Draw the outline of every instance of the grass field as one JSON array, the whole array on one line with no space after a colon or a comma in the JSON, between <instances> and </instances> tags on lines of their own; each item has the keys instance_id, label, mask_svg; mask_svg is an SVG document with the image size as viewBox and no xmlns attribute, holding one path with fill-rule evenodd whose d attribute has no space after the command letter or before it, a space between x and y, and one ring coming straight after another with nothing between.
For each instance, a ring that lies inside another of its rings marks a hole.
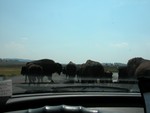
<instances>
[{"instance_id":1,"label":"grass field","mask_svg":"<svg viewBox=\"0 0 150 113\"><path fill-rule=\"evenodd\" d=\"M0 76L16 76L20 75L21 70L21 66L0 66Z\"/></svg>"},{"instance_id":2,"label":"grass field","mask_svg":"<svg viewBox=\"0 0 150 113\"><path fill-rule=\"evenodd\" d=\"M105 66L104 69L105 71L118 72L118 71L117 67L113 66Z\"/></svg>"},{"instance_id":3,"label":"grass field","mask_svg":"<svg viewBox=\"0 0 150 113\"><path fill-rule=\"evenodd\" d=\"M16 62L18 63L14 62L0 62L0 76L4 76L8 77L9 76L16 76L20 75L21 69L22 66L26 64L24 63L20 63ZM104 66L105 71L118 72L117 68L114 66Z\"/></svg>"},{"instance_id":4,"label":"grass field","mask_svg":"<svg viewBox=\"0 0 150 113\"><path fill-rule=\"evenodd\" d=\"M0 66L0 76L16 76L20 75L21 69L21 65L19 66ZM117 69L114 67L105 67L105 71L108 71L117 72Z\"/></svg>"},{"instance_id":5,"label":"grass field","mask_svg":"<svg viewBox=\"0 0 150 113\"><path fill-rule=\"evenodd\" d=\"M1 76L4 77L9 77L16 76L20 75L21 69L24 64L25 66L25 63L23 62L21 62L13 60L0 60L0 78Z\"/></svg>"}]
</instances>

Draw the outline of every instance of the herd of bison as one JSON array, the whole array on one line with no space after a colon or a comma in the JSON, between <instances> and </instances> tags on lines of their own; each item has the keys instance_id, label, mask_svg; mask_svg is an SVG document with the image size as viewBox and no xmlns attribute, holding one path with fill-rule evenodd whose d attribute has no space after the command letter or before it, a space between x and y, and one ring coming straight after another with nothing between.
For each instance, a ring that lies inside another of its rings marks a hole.
<instances>
[{"instance_id":1,"label":"herd of bison","mask_svg":"<svg viewBox=\"0 0 150 113\"><path fill-rule=\"evenodd\" d=\"M27 64L23 66L22 65L21 73L24 77L25 75L25 82L28 82L29 84L33 83L43 83L43 79L45 76L47 77L49 81L54 82L52 76L53 73L57 73L60 75L62 73L66 75L66 79L71 82L74 82L76 76L78 82L85 83L98 82L98 80L106 79L111 81L113 73L110 71L105 71L103 65L100 63L95 61L89 60L87 62L80 65L76 65L76 64L71 62L66 65L63 65L52 60L48 59L40 59L42 60L37 60L25 63ZM129 59L126 66L122 66L118 67L118 79L136 79L139 77L146 76L150 76L150 60L144 59L140 57L134 57L136 58Z\"/></svg>"}]
</instances>

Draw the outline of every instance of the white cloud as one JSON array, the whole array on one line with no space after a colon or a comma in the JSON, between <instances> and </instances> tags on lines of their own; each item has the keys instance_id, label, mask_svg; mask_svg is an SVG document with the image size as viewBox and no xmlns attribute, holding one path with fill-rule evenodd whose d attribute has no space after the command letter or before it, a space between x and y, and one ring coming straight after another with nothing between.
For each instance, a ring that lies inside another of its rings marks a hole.
<instances>
[{"instance_id":1,"label":"white cloud","mask_svg":"<svg viewBox=\"0 0 150 113\"><path fill-rule=\"evenodd\" d=\"M119 43L111 44L112 47L119 48L125 48L129 46L129 44L125 42L123 42Z\"/></svg>"}]
</instances>

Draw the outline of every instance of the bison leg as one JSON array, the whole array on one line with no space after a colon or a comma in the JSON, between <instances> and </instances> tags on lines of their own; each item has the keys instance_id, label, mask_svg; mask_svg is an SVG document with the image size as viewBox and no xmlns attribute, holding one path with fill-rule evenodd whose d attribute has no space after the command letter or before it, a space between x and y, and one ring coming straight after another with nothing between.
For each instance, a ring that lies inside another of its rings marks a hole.
<instances>
[{"instance_id":1,"label":"bison leg","mask_svg":"<svg viewBox=\"0 0 150 113\"><path fill-rule=\"evenodd\" d=\"M48 75L47 77L49 78L47 79L53 83L55 82L52 80L52 75Z\"/></svg>"},{"instance_id":2,"label":"bison leg","mask_svg":"<svg viewBox=\"0 0 150 113\"><path fill-rule=\"evenodd\" d=\"M34 84L36 80L36 77L34 75L30 75L28 76L29 82L30 85L31 83Z\"/></svg>"},{"instance_id":3,"label":"bison leg","mask_svg":"<svg viewBox=\"0 0 150 113\"><path fill-rule=\"evenodd\" d=\"M37 77L38 79L38 83L43 83L43 76L42 75L38 75Z\"/></svg>"},{"instance_id":4,"label":"bison leg","mask_svg":"<svg viewBox=\"0 0 150 113\"><path fill-rule=\"evenodd\" d=\"M28 77L29 82L29 86L32 82L32 78L30 74Z\"/></svg>"},{"instance_id":5,"label":"bison leg","mask_svg":"<svg viewBox=\"0 0 150 113\"><path fill-rule=\"evenodd\" d=\"M28 75L25 75L25 83L27 83Z\"/></svg>"}]
</instances>

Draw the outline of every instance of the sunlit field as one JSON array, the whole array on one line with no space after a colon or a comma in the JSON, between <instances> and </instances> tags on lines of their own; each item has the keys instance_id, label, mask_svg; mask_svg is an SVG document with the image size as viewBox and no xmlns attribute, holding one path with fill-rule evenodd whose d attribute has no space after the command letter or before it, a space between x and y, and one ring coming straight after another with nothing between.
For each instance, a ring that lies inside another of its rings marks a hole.
<instances>
[{"instance_id":1,"label":"sunlit field","mask_svg":"<svg viewBox=\"0 0 150 113\"><path fill-rule=\"evenodd\" d=\"M116 66L104 66L104 70L106 71L110 71L114 73L114 72L118 72L118 70Z\"/></svg>"},{"instance_id":2,"label":"sunlit field","mask_svg":"<svg viewBox=\"0 0 150 113\"><path fill-rule=\"evenodd\" d=\"M26 64L26 62L20 62L16 60L0 60L0 77L8 77L19 76L22 74L20 73L21 71L22 66ZM118 71L117 67L114 65L104 65L105 72L106 71L110 71L114 73L117 73Z\"/></svg>"},{"instance_id":3,"label":"sunlit field","mask_svg":"<svg viewBox=\"0 0 150 113\"><path fill-rule=\"evenodd\" d=\"M20 66L16 67L12 67L14 66L10 67L0 67L0 76L15 76L20 75L21 67Z\"/></svg>"},{"instance_id":4,"label":"sunlit field","mask_svg":"<svg viewBox=\"0 0 150 113\"><path fill-rule=\"evenodd\" d=\"M11 62L7 62L9 61L5 62L7 61L1 61L0 64L0 76L6 76L4 77L8 76L6 77L16 76L20 75L21 69L21 68L25 63Z\"/></svg>"},{"instance_id":5,"label":"sunlit field","mask_svg":"<svg viewBox=\"0 0 150 113\"><path fill-rule=\"evenodd\" d=\"M0 69L0 76L18 76L22 74L20 74L21 70L21 67L24 65L22 64L18 65L7 65L9 66L6 65L2 66L1 64ZM116 67L104 67L105 69L105 71L109 71L116 72L118 71Z\"/></svg>"}]
</instances>

